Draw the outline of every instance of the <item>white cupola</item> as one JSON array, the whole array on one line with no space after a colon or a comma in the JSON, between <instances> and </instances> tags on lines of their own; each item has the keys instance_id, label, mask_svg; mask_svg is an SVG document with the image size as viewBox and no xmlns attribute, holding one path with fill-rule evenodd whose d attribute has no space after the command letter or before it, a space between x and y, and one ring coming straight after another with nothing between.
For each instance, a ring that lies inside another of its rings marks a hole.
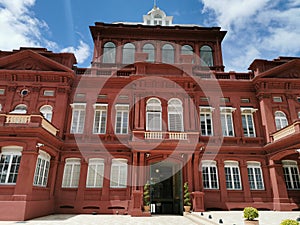
<instances>
[{"instance_id":1,"label":"white cupola","mask_svg":"<svg viewBox=\"0 0 300 225\"><path fill-rule=\"evenodd\" d=\"M146 25L155 25L168 26L172 26L173 16L166 16L165 12L159 9L156 5L156 3L154 3L154 6L152 10L147 13L147 15L144 15L143 18L143 24Z\"/></svg>"}]
</instances>

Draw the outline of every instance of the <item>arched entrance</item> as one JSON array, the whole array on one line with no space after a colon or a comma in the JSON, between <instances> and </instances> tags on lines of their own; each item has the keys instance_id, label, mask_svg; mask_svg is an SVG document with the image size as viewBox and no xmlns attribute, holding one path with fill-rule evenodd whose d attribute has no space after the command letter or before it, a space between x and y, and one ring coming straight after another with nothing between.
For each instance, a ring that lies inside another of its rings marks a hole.
<instances>
[{"instance_id":1,"label":"arched entrance","mask_svg":"<svg viewBox=\"0 0 300 225\"><path fill-rule=\"evenodd\" d=\"M151 210L152 214L173 214L178 215L182 214L183 209L182 192L182 172L181 168L182 168L180 163L170 162L166 162L162 162L154 163L150 165L150 190Z\"/></svg>"}]
</instances>

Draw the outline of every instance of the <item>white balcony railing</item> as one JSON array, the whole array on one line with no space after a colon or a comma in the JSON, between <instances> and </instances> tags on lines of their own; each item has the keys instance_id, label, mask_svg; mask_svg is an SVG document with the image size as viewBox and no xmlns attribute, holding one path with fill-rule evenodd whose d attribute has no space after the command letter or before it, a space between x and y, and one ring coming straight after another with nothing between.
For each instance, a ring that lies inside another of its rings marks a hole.
<instances>
[{"instance_id":1,"label":"white balcony railing","mask_svg":"<svg viewBox=\"0 0 300 225\"><path fill-rule=\"evenodd\" d=\"M29 124L39 123L39 125L53 135L56 136L58 129L55 127L41 115L31 115L13 114L1 114L0 116L5 116L5 124L10 125L11 123L11 125L15 124L19 126L24 124L26 126L32 126Z\"/></svg>"},{"instance_id":2,"label":"white balcony railing","mask_svg":"<svg viewBox=\"0 0 300 225\"><path fill-rule=\"evenodd\" d=\"M175 132L177 133L170 132L169 135L169 139L176 140L187 140L187 133L185 133L179 132L181 133Z\"/></svg>"},{"instance_id":3,"label":"white balcony railing","mask_svg":"<svg viewBox=\"0 0 300 225\"><path fill-rule=\"evenodd\" d=\"M279 140L285 137L296 133L297 132L299 132L300 120L298 120L294 122L286 127L283 128L277 131L272 134L271 135L271 136L274 142L275 141Z\"/></svg>"},{"instance_id":4,"label":"white balcony railing","mask_svg":"<svg viewBox=\"0 0 300 225\"><path fill-rule=\"evenodd\" d=\"M163 133L161 132L145 132L144 136L146 140L147 139L162 139L163 137Z\"/></svg>"},{"instance_id":5,"label":"white balcony railing","mask_svg":"<svg viewBox=\"0 0 300 225\"><path fill-rule=\"evenodd\" d=\"M6 119L5 123L23 124L26 124L30 122L30 120L31 116L29 115L6 115Z\"/></svg>"},{"instance_id":6,"label":"white balcony railing","mask_svg":"<svg viewBox=\"0 0 300 225\"><path fill-rule=\"evenodd\" d=\"M147 139L151 139L155 140L156 139L160 139L160 140L164 138L171 140L187 140L188 138L188 134L183 132L165 132L149 131L144 133L144 138Z\"/></svg>"}]
</instances>

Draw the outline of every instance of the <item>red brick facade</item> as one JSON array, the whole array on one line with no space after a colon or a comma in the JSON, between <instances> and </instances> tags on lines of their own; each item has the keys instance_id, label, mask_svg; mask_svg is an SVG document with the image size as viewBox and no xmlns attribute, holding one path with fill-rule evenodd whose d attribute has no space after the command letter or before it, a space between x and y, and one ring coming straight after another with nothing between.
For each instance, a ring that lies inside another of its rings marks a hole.
<instances>
[{"instance_id":1,"label":"red brick facade","mask_svg":"<svg viewBox=\"0 0 300 225\"><path fill-rule=\"evenodd\" d=\"M299 159L300 139L300 59L283 57L272 61L256 60L249 67L250 73L224 72L221 44L226 33L218 28L210 28L182 26L157 26L97 23L90 28L94 42L94 54L91 68L77 68L75 56L69 53L54 53L41 48L23 48L9 52L0 51L0 145L1 151L0 174L0 220L23 220L53 213L115 213L139 216L150 214L143 212L143 187L146 181L151 183L151 193L152 213L166 213L181 214L183 206L183 183L188 182L192 198L192 207L195 212L211 209L241 209L248 206L272 210L297 210L300 203Z\"/></svg>"}]
</instances>

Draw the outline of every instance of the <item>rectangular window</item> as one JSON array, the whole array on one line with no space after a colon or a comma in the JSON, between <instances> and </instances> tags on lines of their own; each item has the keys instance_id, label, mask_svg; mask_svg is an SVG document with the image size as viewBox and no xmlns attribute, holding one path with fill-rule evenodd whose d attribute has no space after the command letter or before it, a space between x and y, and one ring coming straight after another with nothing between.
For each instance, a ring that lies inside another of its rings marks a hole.
<instances>
[{"instance_id":1,"label":"rectangular window","mask_svg":"<svg viewBox=\"0 0 300 225\"><path fill-rule=\"evenodd\" d=\"M227 189L232 190L241 190L241 182L239 169L238 162L229 162L225 161L225 167L226 185Z\"/></svg>"},{"instance_id":2,"label":"rectangular window","mask_svg":"<svg viewBox=\"0 0 300 225\"><path fill-rule=\"evenodd\" d=\"M85 113L86 103L73 103L75 104L71 104L72 110L72 116L71 129L71 133L83 133L84 127L85 117Z\"/></svg>"},{"instance_id":3,"label":"rectangular window","mask_svg":"<svg viewBox=\"0 0 300 225\"><path fill-rule=\"evenodd\" d=\"M63 177L62 186L64 188L77 188L79 183L80 172L80 168L81 164L80 163L80 159L74 158L68 158L70 159L66 159L66 163L65 164Z\"/></svg>"},{"instance_id":4,"label":"rectangular window","mask_svg":"<svg viewBox=\"0 0 300 225\"><path fill-rule=\"evenodd\" d=\"M221 103L229 103L230 102L230 98L226 97L221 97L220 100Z\"/></svg>"},{"instance_id":5,"label":"rectangular window","mask_svg":"<svg viewBox=\"0 0 300 225\"><path fill-rule=\"evenodd\" d=\"M101 159L94 158L89 160L88 171L87 176L86 187L89 188L102 188L103 184L104 170L104 161L105 160Z\"/></svg>"},{"instance_id":6,"label":"rectangular window","mask_svg":"<svg viewBox=\"0 0 300 225\"><path fill-rule=\"evenodd\" d=\"M150 131L161 131L162 127L161 122L161 112L147 112L147 130Z\"/></svg>"},{"instance_id":7,"label":"rectangular window","mask_svg":"<svg viewBox=\"0 0 300 225\"><path fill-rule=\"evenodd\" d=\"M44 90L44 94L43 92L44 96L54 96L55 95L55 91L53 90Z\"/></svg>"},{"instance_id":8,"label":"rectangular window","mask_svg":"<svg viewBox=\"0 0 300 225\"><path fill-rule=\"evenodd\" d=\"M241 103L250 103L250 99L248 98L241 98Z\"/></svg>"},{"instance_id":9,"label":"rectangular window","mask_svg":"<svg viewBox=\"0 0 300 225\"><path fill-rule=\"evenodd\" d=\"M300 97L297 97L297 101L300 102Z\"/></svg>"},{"instance_id":10,"label":"rectangular window","mask_svg":"<svg viewBox=\"0 0 300 225\"><path fill-rule=\"evenodd\" d=\"M255 110L257 109L249 108L241 108L242 115L241 113L242 118L242 122L243 132L245 137L254 137L256 136L255 131L255 129L253 117L253 112L257 111Z\"/></svg>"},{"instance_id":11,"label":"rectangular window","mask_svg":"<svg viewBox=\"0 0 300 225\"><path fill-rule=\"evenodd\" d=\"M6 152L8 153L4 153L1 155L0 164L0 183L3 184L15 184L17 180L18 172L20 164L21 158L21 154L19 153L10 153Z\"/></svg>"},{"instance_id":12,"label":"rectangular window","mask_svg":"<svg viewBox=\"0 0 300 225\"><path fill-rule=\"evenodd\" d=\"M249 162L247 163L248 177L250 188L252 190L264 190L264 185L262 173L261 167L259 162Z\"/></svg>"},{"instance_id":13,"label":"rectangular window","mask_svg":"<svg viewBox=\"0 0 300 225\"><path fill-rule=\"evenodd\" d=\"M209 97L200 97L200 101L204 102L208 102L209 101Z\"/></svg>"},{"instance_id":14,"label":"rectangular window","mask_svg":"<svg viewBox=\"0 0 300 225\"><path fill-rule=\"evenodd\" d=\"M112 188L126 188L127 184L127 169L128 171L127 160L125 159L114 159L113 158L111 167L110 186Z\"/></svg>"},{"instance_id":15,"label":"rectangular window","mask_svg":"<svg viewBox=\"0 0 300 225\"><path fill-rule=\"evenodd\" d=\"M219 188L218 183L218 177L216 163L215 161L202 161L202 173L203 187L206 189L217 189Z\"/></svg>"},{"instance_id":16,"label":"rectangular window","mask_svg":"<svg viewBox=\"0 0 300 225\"><path fill-rule=\"evenodd\" d=\"M200 121L201 135L206 136L212 136L213 134L213 129L212 114L213 108L211 107L200 107Z\"/></svg>"},{"instance_id":17,"label":"rectangular window","mask_svg":"<svg viewBox=\"0 0 300 225\"><path fill-rule=\"evenodd\" d=\"M37 160L36 167L33 184L36 186L40 186L45 187L47 186L48 176L50 165L50 155L43 151L39 151L39 155Z\"/></svg>"},{"instance_id":18,"label":"rectangular window","mask_svg":"<svg viewBox=\"0 0 300 225\"><path fill-rule=\"evenodd\" d=\"M273 102L279 103L282 102L282 97L278 96L274 96L273 98Z\"/></svg>"},{"instance_id":19,"label":"rectangular window","mask_svg":"<svg viewBox=\"0 0 300 225\"><path fill-rule=\"evenodd\" d=\"M0 89L0 95L4 95L5 93L5 89Z\"/></svg>"},{"instance_id":20,"label":"rectangular window","mask_svg":"<svg viewBox=\"0 0 300 225\"><path fill-rule=\"evenodd\" d=\"M221 124L223 136L232 137L234 136L234 132L233 123L232 113L235 109L236 108L228 107L222 107L220 108L221 116L220 114Z\"/></svg>"},{"instance_id":21,"label":"rectangular window","mask_svg":"<svg viewBox=\"0 0 300 225\"><path fill-rule=\"evenodd\" d=\"M297 163L296 161L288 160L284 160L282 161L283 165L283 169L286 186L288 190L300 190L300 176Z\"/></svg>"},{"instance_id":22,"label":"rectangular window","mask_svg":"<svg viewBox=\"0 0 300 225\"><path fill-rule=\"evenodd\" d=\"M115 106L116 110L115 131L115 133L118 134L126 134L128 133L128 129L129 111L129 105L122 105L120 104Z\"/></svg>"},{"instance_id":23,"label":"rectangular window","mask_svg":"<svg viewBox=\"0 0 300 225\"><path fill-rule=\"evenodd\" d=\"M105 134L106 132L106 127L107 113L107 109L108 105L106 104L95 104L94 106L95 110L94 117L94 124L93 133L96 134Z\"/></svg>"}]
</instances>

